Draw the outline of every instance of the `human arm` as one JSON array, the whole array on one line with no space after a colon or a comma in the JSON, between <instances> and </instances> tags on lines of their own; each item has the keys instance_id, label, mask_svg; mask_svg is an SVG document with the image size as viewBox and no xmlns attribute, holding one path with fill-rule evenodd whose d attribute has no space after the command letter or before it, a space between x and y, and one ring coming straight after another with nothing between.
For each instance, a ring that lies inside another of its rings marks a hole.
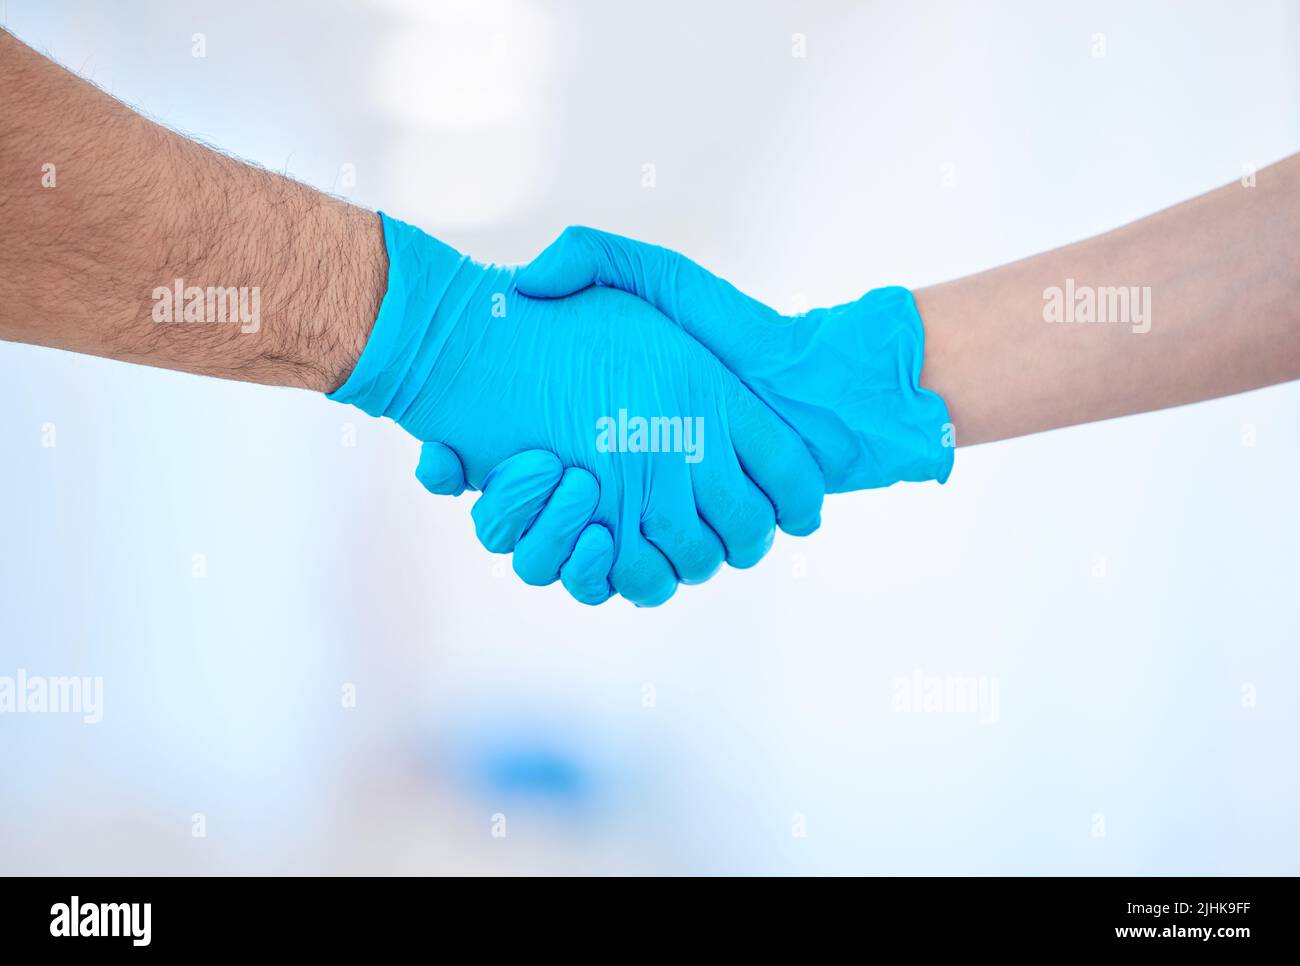
<instances>
[{"instance_id":1,"label":"human arm","mask_svg":"<svg viewBox=\"0 0 1300 966\"><path fill-rule=\"evenodd\" d=\"M1236 182L1102 235L968 277L915 291L928 342L922 383L943 394L963 446L1199 401L1300 378L1300 154L1258 171L1251 188ZM1115 289L1128 289L1128 317L1105 321L1079 321L1091 296L1093 319L1124 306ZM1060 308L1064 321L1045 321Z\"/></svg>"},{"instance_id":2,"label":"human arm","mask_svg":"<svg viewBox=\"0 0 1300 966\"><path fill-rule=\"evenodd\" d=\"M385 290L386 258L378 216L278 175L233 159L154 123L0 30L0 338L220 377L327 391L338 388L359 357ZM243 291L245 313L206 316L208 288ZM185 322L183 305L172 304L178 278L185 289L203 290L204 319ZM171 320L157 322L166 301Z\"/></svg>"}]
</instances>

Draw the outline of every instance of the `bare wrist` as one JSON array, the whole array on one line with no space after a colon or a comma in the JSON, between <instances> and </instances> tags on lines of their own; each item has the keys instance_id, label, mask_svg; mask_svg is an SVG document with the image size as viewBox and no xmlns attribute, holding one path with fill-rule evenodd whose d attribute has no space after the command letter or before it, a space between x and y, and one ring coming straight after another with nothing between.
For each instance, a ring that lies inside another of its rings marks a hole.
<instances>
[{"instance_id":1,"label":"bare wrist","mask_svg":"<svg viewBox=\"0 0 1300 966\"><path fill-rule=\"evenodd\" d=\"M319 317L311 327L313 335L305 349L314 364L305 370L313 379L305 387L329 393L343 384L355 367L372 329L386 289L388 265L380 218L376 213L348 205L339 205L330 220L331 238L324 243L323 269L327 277L320 280L323 290Z\"/></svg>"}]
</instances>

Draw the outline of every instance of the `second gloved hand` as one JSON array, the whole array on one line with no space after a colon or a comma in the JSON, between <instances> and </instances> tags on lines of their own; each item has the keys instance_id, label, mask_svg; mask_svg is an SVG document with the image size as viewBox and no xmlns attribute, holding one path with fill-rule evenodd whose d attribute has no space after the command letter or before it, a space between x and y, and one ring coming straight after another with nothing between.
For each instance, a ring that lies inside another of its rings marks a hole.
<instances>
[{"instance_id":1,"label":"second gloved hand","mask_svg":"<svg viewBox=\"0 0 1300 966\"><path fill-rule=\"evenodd\" d=\"M946 481L952 467L955 442L944 399L919 384L925 347L923 325L910 292L898 286L872 290L854 302L788 317L751 298L677 252L588 228L572 226L518 275L519 291L540 298L563 297L591 286L610 287L634 294L655 306L710 351L789 424L808 445L823 472L829 493L887 486L899 481Z\"/></svg>"}]
</instances>

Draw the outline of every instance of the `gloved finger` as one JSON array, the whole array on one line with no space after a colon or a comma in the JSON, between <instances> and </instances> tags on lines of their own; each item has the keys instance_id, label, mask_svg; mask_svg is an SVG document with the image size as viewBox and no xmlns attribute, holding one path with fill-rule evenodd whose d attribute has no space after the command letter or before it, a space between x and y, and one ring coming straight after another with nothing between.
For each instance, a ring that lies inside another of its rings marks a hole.
<instances>
[{"instance_id":1,"label":"gloved finger","mask_svg":"<svg viewBox=\"0 0 1300 966\"><path fill-rule=\"evenodd\" d=\"M429 492L438 495L457 496L465 490L466 482L461 462L456 453L444 444L437 442L424 442L422 448L416 471L417 478Z\"/></svg>"},{"instance_id":2,"label":"gloved finger","mask_svg":"<svg viewBox=\"0 0 1300 966\"><path fill-rule=\"evenodd\" d=\"M564 471L561 480L532 524L514 548L513 569L525 583L536 586L548 585L558 579L562 567L572 555L581 533L590 521L599 500L600 488L594 476L582 468L570 467ZM607 565L602 580L608 574Z\"/></svg>"},{"instance_id":3,"label":"gloved finger","mask_svg":"<svg viewBox=\"0 0 1300 966\"><path fill-rule=\"evenodd\" d=\"M648 508L641 521L641 530L644 537L668 559L679 581L688 584L700 584L715 574L725 560L726 552L717 534L698 516L693 495L689 471L678 470L672 477L664 475L655 495L656 504Z\"/></svg>"},{"instance_id":4,"label":"gloved finger","mask_svg":"<svg viewBox=\"0 0 1300 966\"><path fill-rule=\"evenodd\" d=\"M733 369L739 369L754 350L754 325L779 326L785 321L779 313L747 295L679 253L663 248L583 226L571 226L516 276L518 290L528 296L553 298L568 295L594 284L617 288L642 298L674 321Z\"/></svg>"},{"instance_id":5,"label":"gloved finger","mask_svg":"<svg viewBox=\"0 0 1300 966\"><path fill-rule=\"evenodd\" d=\"M806 536L818 529L825 488L824 475L803 440L779 417L734 377L727 377L726 410L731 441L740 464L745 473L770 501L781 529L794 536Z\"/></svg>"},{"instance_id":6,"label":"gloved finger","mask_svg":"<svg viewBox=\"0 0 1300 966\"><path fill-rule=\"evenodd\" d=\"M727 562L733 567L743 569L755 565L771 548L775 530L775 513L771 504L759 488L745 474L733 452L729 449L712 453L704 460L692 467L696 504L699 516L719 537L724 547Z\"/></svg>"},{"instance_id":7,"label":"gloved finger","mask_svg":"<svg viewBox=\"0 0 1300 966\"><path fill-rule=\"evenodd\" d=\"M653 607L662 604L675 593L678 583L676 575L667 558L638 531L624 533L622 545L618 549L610 575L610 581L615 592L640 607Z\"/></svg>"},{"instance_id":8,"label":"gloved finger","mask_svg":"<svg viewBox=\"0 0 1300 966\"><path fill-rule=\"evenodd\" d=\"M609 578L614 558L614 544L610 532L601 524L591 524L582 531L569 558L560 569L560 577L563 587L579 602L590 605L597 605L608 599L613 593Z\"/></svg>"},{"instance_id":9,"label":"gloved finger","mask_svg":"<svg viewBox=\"0 0 1300 966\"><path fill-rule=\"evenodd\" d=\"M528 450L517 454L503 461L491 470L484 482L483 491L472 510L477 535L484 547L494 553L510 553L527 530L561 480L562 468L557 457L548 451Z\"/></svg>"},{"instance_id":10,"label":"gloved finger","mask_svg":"<svg viewBox=\"0 0 1300 966\"><path fill-rule=\"evenodd\" d=\"M642 523L644 537L668 559L679 581L688 584L703 583L715 574L726 559L726 551L720 539L710 526L698 517L676 521L653 514Z\"/></svg>"}]
</instances>

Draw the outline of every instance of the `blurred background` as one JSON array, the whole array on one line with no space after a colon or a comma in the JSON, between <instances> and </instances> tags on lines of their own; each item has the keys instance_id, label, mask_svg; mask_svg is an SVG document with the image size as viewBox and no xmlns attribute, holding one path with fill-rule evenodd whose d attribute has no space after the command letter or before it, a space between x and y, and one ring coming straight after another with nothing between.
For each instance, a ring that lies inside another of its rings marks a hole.
<instances>
[{"instance_id":1,"label":"blurred background","mask_svg":"<svg viewBox=\"0 0 1300 966\"><path fill-rule=\"evenodd\" d=\"M471 498L431 498L413 479L418 446L398 429L305 392L229 383L0 343L0 674L102 676L102 723L67 714L0 714L0 873L915 873L1243 874L1300 872L1300 565L1300 383L1180 409L959 451L952 481L831 497L815 537L783 537L754 571L727 571L656 610L575 605L559 587L529 589L474 540ZM121 2L0 0L0 22L22 39L166 124L264 166L416 223L482 260L527 261L568 223L586 223L677 248L784 311L846 301L879 284L924 286L1111 229L1300 150L1300 6L1298 2L687 2ZM914 701L951 681L972 682L984 699L974 712L949 699Z\"/></svg>"}]
</instances>

